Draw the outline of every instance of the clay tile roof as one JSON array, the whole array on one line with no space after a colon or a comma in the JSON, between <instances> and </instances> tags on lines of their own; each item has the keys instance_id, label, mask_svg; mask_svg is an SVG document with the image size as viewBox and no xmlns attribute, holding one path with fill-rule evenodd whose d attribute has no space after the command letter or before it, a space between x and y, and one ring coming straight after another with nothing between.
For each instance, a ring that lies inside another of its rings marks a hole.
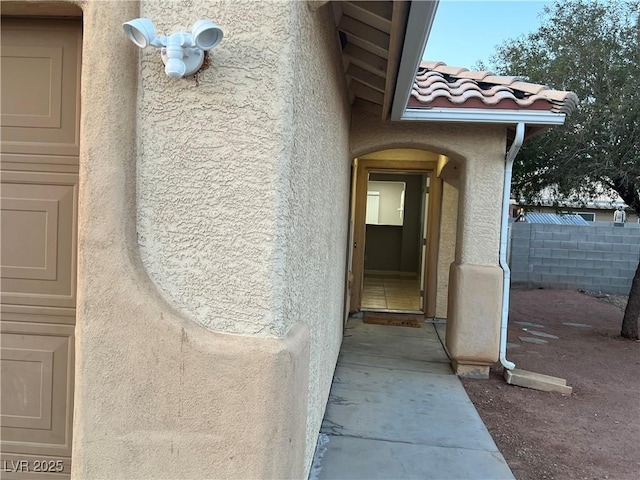
<instances>
[{"instance_id":1,"label":"clay tile roof","mask_svg":"<svg viewBox=\"0 0 640 480\"><path fill-rule=\"evenodd\" d=\"M458 75L462 78L465 78L480 81L491 74L490 72L484 71L470 71L466 69L462 69L464 70ZM440 72L440 68L436 70Z\"/></svg>"},{"instance_id":2,"label":"clay tile roof","mask_svg":"<svg viewBox=\"0 0 640 480\"><path fill-rule=\"evenodd\" d=\"M486 71L471 71L463 67L447 66L444 62L422 61L413 85L408 107L417 108L472 108L547 111L560 114L570 114L578 105L578 98L574 92L554 90L546 86L524 81L521 77L509 76L498 76Z\"/></svg>"}]
</instances>

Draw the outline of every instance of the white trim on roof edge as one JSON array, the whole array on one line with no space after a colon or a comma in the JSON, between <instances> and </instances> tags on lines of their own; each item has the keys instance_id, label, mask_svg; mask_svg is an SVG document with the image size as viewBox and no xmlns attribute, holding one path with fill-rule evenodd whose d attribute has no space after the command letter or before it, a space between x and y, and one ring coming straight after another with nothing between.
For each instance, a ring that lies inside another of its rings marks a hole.
<instances>
[{"instance_id":1,"label":"white trim on roof edge","mask_svg":"<svg viewBox=\"0 0 640 480\"><path fill-rule=\"evenodd\" d=\"M406 109L411 91L425 48L435 16L439 0L420 1L412 0L410 8L400 62L392 104L391 115L391 120L396 121L401 119Z\"/></svg>"},{"instance_id":2,"label":"white trim on roof edge","mask_svg":"<svg viewBox=\"0 0 640 480\"><path fill-rule=\"evenodd\" d=\"M407 108L397 120L452 122L504 124L515 124L523 122L529 125L561 125L565 123L566 115L559 113L554 113L545 111L517 110L492 110L469 108Z\"/></svg>"}]
</instances>

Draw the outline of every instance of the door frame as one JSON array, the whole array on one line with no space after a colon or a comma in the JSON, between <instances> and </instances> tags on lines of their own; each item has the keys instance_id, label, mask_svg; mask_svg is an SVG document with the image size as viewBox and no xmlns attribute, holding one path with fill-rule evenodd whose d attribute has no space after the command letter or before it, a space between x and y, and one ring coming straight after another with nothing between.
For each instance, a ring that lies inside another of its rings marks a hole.
<instances>
[{"instance_id":1,"label":"door frame","mask_svg":"<svg viewBox=\"0 0 640 480\"><path fill-rule=\"evenodd\" d=\"M349 204L349 206L347 256L345 291L343 327L347 322L349 317L354 280L353 271L354 229L356 206L356 199L355 195L357 190L356 187L358 163L358 157L352 160L351 170Z\"/></svg>"},{"instance_id":2,"label":"door frame","mask_svg":"<svg viewBox=\"0 0 640 480\"><path fill-rule=\"evenodd\" d=\"M353 235L353 240L350 244L352 264L351 272L347 272L347 277L352 276L350 304L348 309L352 312L361 312L361 307L364 272L364 260L365 246L367 185L370 171L380 171L385 173L404 172L429 174L432 179L436 176L438 162L425 160L390 160L368 159L359 158L356 170L355 192L351 192L355 202L354 222L351 226L354 232L349 232L349 239ZM432 272L433 266L437 266L437 258L438 242L428 242L427 256L423 259L427 285L427 291L424 296L425 302L422 309L426 317L433 308L429 302L431 298L435 298L435 294L437 286L433 279L437 279L437 272ZM433 230L439 230L439 215L434 211L441 206L441 188L436 191L437 196L430 195L429 208L427 214L427 223L428 239L431 239Z\"/></svg>"}]
</instances>

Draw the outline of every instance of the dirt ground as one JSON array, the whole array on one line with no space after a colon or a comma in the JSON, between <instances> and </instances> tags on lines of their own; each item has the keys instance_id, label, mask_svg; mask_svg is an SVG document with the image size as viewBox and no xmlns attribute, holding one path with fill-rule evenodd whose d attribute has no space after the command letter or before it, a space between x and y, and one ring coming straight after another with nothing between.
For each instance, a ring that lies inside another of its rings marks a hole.
<instances>
[{"instance_id":1,"label":"dirt ground","mask_svg":"<svg viewBox=\"0 0 640 480\"><path fill-rule=\"evenodd\" d=\"M561 479L640 479L640 343L621 339L619 332L625 303L623 297L598 297L588 292L537 289L512 291L508 336L509 345L507 358L515 363L517 368L563 378L573 387L573 394L568 396L507 385L502 376L502 366L493 366L490 380L464 380L463 384L497 444L518 480ZM519 338L532 338L547 341L542 344L528 343Z\"/></svg>"}]
</instances>

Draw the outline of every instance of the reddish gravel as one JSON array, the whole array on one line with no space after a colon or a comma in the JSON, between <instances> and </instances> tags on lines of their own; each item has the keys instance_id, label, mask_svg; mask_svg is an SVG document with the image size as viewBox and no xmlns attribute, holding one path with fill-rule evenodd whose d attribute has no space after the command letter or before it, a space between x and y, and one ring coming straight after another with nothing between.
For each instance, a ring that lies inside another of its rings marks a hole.
<instances>
[{"instance_id":1,"label":"reddish gravel","mask_svg":"<svg viewBox=\"0 0 640 480\"><path fill-rule=\"evenodd\" d=\"M508 337L509 342L518 346L508 349L507 357L520 369L565 378L574 391L568 396L507 385L502 378L502 366L493 366L490 380L464 380L463 384L512 470L518 480L561 479L640 479L640 343L622 339L618 336L625 303L606 297L602 298L574 291L538 289L512 291ZM545 344L523 343L519 337L538 338L549 342ZM559 339L531 334L531 331L554 335ZM526 326L516 322L530 322L539 326ZM590 325L586 327L566 325L566 323Z\"/></svg>"}]
</instances>

